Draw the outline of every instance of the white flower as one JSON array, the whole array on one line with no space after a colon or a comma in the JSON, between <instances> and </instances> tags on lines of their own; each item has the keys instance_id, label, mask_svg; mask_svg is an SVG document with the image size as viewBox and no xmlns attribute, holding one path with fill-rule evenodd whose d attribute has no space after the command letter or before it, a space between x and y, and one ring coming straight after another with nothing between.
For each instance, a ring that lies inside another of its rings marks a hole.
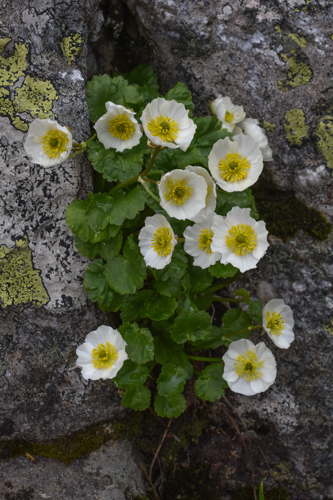
<instances>
[{"instance_id":1,"label":"white flower","mask_svg":"<svg viewBox=\"0 0 333 500\"><path fill-rule=\"evenodd\" d=\"M276 376L276 361L271 351L261 342L255 346L250 340L243 339L231 343L228 350L222 358L225 364L223 377L227 382L231 390L244 395L249 396L265 391L274 383Z\"/></svg>"},{"instance_id":2,"label":"white flower","mask_svg":"<svg viewBox=\"0 0 333 500\"><path fill-rule=\"evenodd\" d=\"M156 98L147 105L142 114L141 121L146 135L154 144L171 148L179 148L184 151L186 151L194 136L197 127L194 123L188 116L189 111L185 108L184 104L176 102L175 100L168 101L163 98Z\"/></svg>"},{"instance_id":3,"label":"white flower","mask_svg":"<svg viewBox=\"0 0 333 500\"><path fill-rule=\"evenodd\" d=\"M250 208L244 209L238 207L234 207L228 213L226 217L216 216L212 228L214 234L211 246L211 250L220 252L222 254L221 263L224 264L230 263L242 272L256 267L257 263L265 253L269 245L267 241L267 232L264 221L256 221L250 217Z\"/></svg>"},{"instance_id":4,"label":"white flower","mask_svg":"<svg viewBox=\"0 0 333 500\"><path fill-rule=\"evenodd\" d=\"M158 186L161 201L160 202L161 207L167 212L169 216L174 217L179 220L184 220L193 218L206 206L207 184L203 177L187 170L176 169L163 176Z\"/></svg>"},{"instance_id":5,"label":"white flower","mask_svg":"<svg viewBox=\"0 0 333 500\"><path fill-rule=\"evenodd\" d=\"M245 118L246 114L242 106L238 106L234 105L229 97L224 97L220 96L209 104L212 112L222 123L224 128L231 132L233 131L237 123L241 122Z\"/></svg>"},{"instance_id":6,"label":"white flower","mask_svg":"<svg viewBox=\"0 0 333 500\"><path fill-rule=\"evenodd\" d=\"M280 348L287 349L294 340L294 334L293 330L294 322L292 310L282 299L273 299L267 303L263 310L262 319L263 328L276 346Z\"/></svg>"},{"instance_id":7,"label":"white flower","mask_svg":"<svg viewBox=\"0 0 333 500\"><path fill-rule=\"evenodd\" d=\"M68 128L60 126L58 122L50 119L36 119L31 122L26 140L24 144L24 149L31 158L32 162L45 167L50 167L61 163L67 159L70 154L72 147L72 135Z\"/></svg>"},{"instance_id":8,"label":"white flower","mask_svg":"<svg viewBox=\"0 0 333 500\"><path fill-rule=\"evenodd\" d=\"M165 217L159 213L151 217L147 217L145 221L145 225L141 230L138 237L140 250L143 256L147 266L157 269L163 269L166 265L170 263L174 247L177 243L171 226Z\"/></svg>"},{"instance_id":9,"label":"white flower","mask_svg":"<svg viewBox=\"0 0 333 500\"><path fill-rule=\"evenodd\" d=\"M76 364L82 368L82 376L86 379L98 380L99 379L109 379L114 378L123 365L128 356L125 350L126 344L119 332L111 327L103 325L97 328L97 330L89 333L86 338L84 343L77 348L76 352L78 357Z\"/></svg>"},{"instance_id":10,"label":"white flower","mask_svg":"<svg viewBox=\"0 0 333 500\"><path fill-rule=\"evenodd\" d=\"M142 135L139 124L134 117L135 113L123 106L115 104L111 102L106 102L105 105L107 113L97 120L94 126L99 140L104 146L106 149L115 148L117 152L121 152L126 149L130 149L139 144Z\"/></svg>"},{"instance_id":11,"label":"white flower","mask_svg":"<svg viewBox=\"0 0 333 500\"><path fill-rule=\"evenodd\" d=\"M218 140L214 145L209 155L208 160L209 170L219 186L225 191L230 192L245 190L256 182L263 169L263 157L258 145L254 140L247 136L241 134L235 136L232 141L228 138Z\"/></svg>"},{"instance_id":12,"label":"white flower","mask_svg":"<svg viewBox=\"0 0 333 500\"><path fill-rule=\"evenodd\" d=\"M259 126L259 120L250 118L245 118L242 122L238 123L236 127L233 132L233 136L240 135L238 134L242 133L252 138L258 145L262 153L263 157L263 161L272 161L272 151L268 144L268 140L264 129Z\"/></svg>"},{"instance_id":13,"label":"white flower","mask_svg":"<svg viewBox=\"0 0 333 500\"><path fill-rule=\"evenodd\" d=\"M188 254L194 257L194 265L205 269L216 263L216 261L221 259L222 255L218 252L213 252L211 249L211 242L214 234L211 228L216 214L213 213L208 216L202 222L194 224L193 226L188 226L183 233L185 238L184 249Z\"/></svg>"},{"instance_id":14,"label":"white flower","mask_svg":"<svg viewBox=\"0 0 333 500\"><path fill-rule=\"evenodd\" d=\"M208 172L205 168L197 166L187 166L185 169L203 177L207 184L207 193L205 201L206 201L206 205L197 215L189 219L195 222L199 223L205 220L207 216L215 211L216 205L216 186Z\"/></svg>"}]
</instances>

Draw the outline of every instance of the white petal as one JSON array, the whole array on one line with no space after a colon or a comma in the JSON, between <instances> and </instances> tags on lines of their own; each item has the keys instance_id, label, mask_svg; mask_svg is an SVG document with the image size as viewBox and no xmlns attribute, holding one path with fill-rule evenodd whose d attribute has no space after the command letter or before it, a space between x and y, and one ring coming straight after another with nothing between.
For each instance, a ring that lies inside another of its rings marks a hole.
<instances>
[{"instance_id":1,"label":"white petal","mask_svg":"<svg viewBox=\"0 0 333 500\"><path fill-rule=\"evenodd\" d=\"M250 396L256 394L256 393L252 388L250 384L245 378L246 377L240 378L240 377L234 382L228 383L231 390L237 393L242 394L246 396Z\"/></svg>"}]
</instances>

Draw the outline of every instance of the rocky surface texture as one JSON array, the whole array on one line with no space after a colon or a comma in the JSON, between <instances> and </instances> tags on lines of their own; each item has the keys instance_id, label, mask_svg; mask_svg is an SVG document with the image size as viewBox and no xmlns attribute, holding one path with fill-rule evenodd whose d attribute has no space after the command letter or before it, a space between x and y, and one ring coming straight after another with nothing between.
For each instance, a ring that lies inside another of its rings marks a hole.
<instances>
[{"instance_id":1,"label":"rocky surface texture","mask_svg":"<svg viewBox=\"0 0 333 500\"><path fill-rule=\"evenodd\" d=\"M245 286L253 296L265 302L281 296L294 310L296 340L287 352L270 345L279 365L276 384L266 393L250 398L226 394L247 426L252 442L252 452L245 453L242 440L247 435L241 420L225 400L199 410L191 385L186 389L190 407L186 416L173 423L162 451L162 460L156 462L154 480L159 479L161 499L246 500L254 495L243 485L251 483L251 462L256 484L263 479L272 499L319 500L333 498L332 425L333 394L332 389L333 279L332 234L321 214L332 223L333 112L332 91L333 3L329 0L235 0L231 3L224 0L136 0L104 2L40 0L28 3L23 1L2 2L0 33L0 153L2 174L1 195L0 275L1 283L0 437L9 447L18 440L44 443L122 414L118 397L110 382L85 382L75 367L75 349L89 331L107 320L85 297L81 280L88 261L76 253L72 236L65 223L64 212L69 202L91 190L90 168L84 157L75 158L56 168L46 169L30 163L23 149L24 135L32 118L56 116L59 122L70 126L77 141L88 139L90 132L85 98L86 60L89 74L129 70L138 63L150 61L160 76L161 88L166 91L179 80L190 86L198 115L209 113L209 101L221 94L230 96L236 104L243 105L248 117L257 118L265 126L275 159L266 168L255 191L260 214L270 231L270 248L256 270L239 279L236 287ZM112 461L132 455L127 445L95 439L88 451L102 445L87 458L77 459L69 468L46 457L34 462L19 457L3 463L5 482L0 493L5 500L48 498L60 499L91 498L116 500L144 494L139 468L132 464L135 478L122 480L130 489L119 486L121 472L111 469ZM136 444L151 462L165 427L144 419L145 425L128 424L137 429ZM37 449L29 444L27 454Z\"/></svg>"}]
</instances>

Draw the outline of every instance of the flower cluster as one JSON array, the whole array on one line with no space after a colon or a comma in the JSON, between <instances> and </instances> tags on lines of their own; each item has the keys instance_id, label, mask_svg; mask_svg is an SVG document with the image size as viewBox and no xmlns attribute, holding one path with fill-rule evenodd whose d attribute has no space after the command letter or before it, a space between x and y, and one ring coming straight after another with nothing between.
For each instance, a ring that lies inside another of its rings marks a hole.
<instances>
[{"instance_id":1,"label":"flower cluster","mask_svg":"<svg viewBox=\"0 0 333 500\"><path fill-rule=\"evenodd\" d=\"M124 392L122 404L136 410L145 410L150 404L153 390L155 411L162 417L176 417L186 409L186 402L182 393L186 381L196 375L195 392L200 399L214 401L222 396L226 387L238 393L250 396L267 390L275 381L277 370L273 353L260 341L256 346L249 338L251 330L262 329L277 347L287 349L294 339L292 310L280 299L271 300L263 307L260 301L252 300L243 288L230 298L215 296L215 291L232 283L241 273L255 268L268 249L268 234L264 221L259 219L250 187L259 179L265 161L272 161L272 153L265 133L256 119L248 118L242 106L235 105L229 97L218 96L211 104L213 116L193 119L191 93L180 82L163 97L158 92L157 77L151 67L141 66L131 72L129 80L142 82L131 85L122 77L93 77L87 88L87 102L96 135L81 144L73 142L71 132L54 121L36 119L31 124L24 147L34 163L50 168L86 150L102 192L89 193L87 199L74 201L67 209L66 220L75 235L76 246L84 256L95 260L89 265L83 280L89 298L104 311L119 313L122 323L117 330L104 325L89 333L84 343L77 348L77 362L85 379L111 379ZM219 327L212 327L210 308L214 301L230 302ZM203 356L204 350L224 348L217 358ZM204 369L196 361L209 363ZM234 307L237 302L243 303L242 309ZM213 284L213 278L225 280ZM149 381L155 377L152 387Z\"/></svg>"}]
</instances>

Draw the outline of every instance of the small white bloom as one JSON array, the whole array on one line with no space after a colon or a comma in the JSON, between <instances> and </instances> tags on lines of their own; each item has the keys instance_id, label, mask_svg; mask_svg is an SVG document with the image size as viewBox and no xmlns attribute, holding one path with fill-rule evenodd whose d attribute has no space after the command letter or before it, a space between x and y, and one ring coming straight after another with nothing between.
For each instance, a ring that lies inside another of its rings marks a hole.
<instances>
[{"instance_id":1,"label":"small white bloom","mask_svg":"<svg viewBox=\"0 0 333 500\"><path fill-rule=\"evenodd\" d=\"M293 330L294 322L292 309L281 299L273 299L267 303L263 310L262 319L263 328L276 346L283 349L287 349L294 340L294 334Z\"/></svg>"},{"instance_id":2,"label":"small white bloom","mask_svg":"<svg viewBox=\"0 0 333 500\"><path fill-rule=\"evenodd\" d=\"M106 149L115 148L117 152L121 152L126 149L130 149L139 144L142 135L139 124L134 117L135 113L123 106L115 104L111 102L106 102L105 105L107 113L97 120L94 126L99 140L104 146Z\"/></svg>"},{"instance_id":3,"label":"small white bloom","mask_svg":"<svg viewBox=\"0 0 333 500\"><path fill-rule=\"evenodd\" d=\"M197 127L192 120L188 116L189 111L185 109L185 105L174 100L169 101L162 98L156 98L147 105L142 114L141 121L146 135L154 144L171 148L179 148L184 151L186 151L194 136Z\"/></svg>"},{"instance_id":4,"label":"small white bloom","mask_svg":"<svg viewBox=\"0 0 333 500\"><path fill-rule=\"evenodd\" d=\"M143 256L147 266L157 269L163 269L166 265L170 263L174 247L177 243L171 226L165 217L159 213L153 216L145 218L145 225L141 230L138 237L140 250Z\"/></svg>"},{"instance_id":5,"label":"small white bloom","mask_svg":"<svg viewBox=\"0 0 333 500\"><path fill-rule=\"evenodd\" d=\"M233 132L233 136L240 135L238 134L242 133L252 138L258 145L262 153L263 157L263 161L272 161L272 151L268 144L268 140L264 129L259 126L259 120L250 118L245 118L242 122L238 123L236 127Z\"/></svg>"},{"instance_id":6,"label":"small white bloom","mask_svg":"<svg viewBox=\"0 0 333 500\"><path fill-rule=\"evenodd\" d=\"M103 325L97 328L97 330L89 333L86 338L84 343L77 348L76 352L78 356L76 364L82 368L82 376L86 379L98 380L99 379L109 379L114 378L123 365L128 356L125 350L126 344L119 332L111 327Z\"/></svg>"},{"instance_id":7,"label":"small white bloom","mask_svg":"<svg viewBox=\"0 0 333 500\"><path fill-rule=\"evenodd\" d=\"M197 166L187 166L185 169L203 177L207 184L206 205L197 215L189 219L195 222L199 223L205 220L207 216L215 211L216 205L216 186L208 172L205 168Z\"/></svg>"},{"instance_id":8,"label":"small white bloom","mask_svg":"<svg viewBox=\"0 0 333 500\"><path fill-rule=\"evenodd\" d=\"M208 216L202 222L194 224L193 226L188 226L183 233L185 238L184 249L188 254L194 257L194 265L205 269L216 263L216 261L221 259L222 255L218 252L213 252L211 249L211 244L214 234L211 228L216 214L213 213Z\"/></svg>"},{"instance_id":9,"label":"small white bloom","mask_svg":"<svg viewBox=\"0 0 333 500\"><path fill-rule=\"evenodd\" d=\"M70 154L72 147L72 135L68 128L60 126L58 122L50 119L36 119L31 122L26 140L24 144L24 148L33 163L46 167L50 167L61 163L67 159Z\"/></svg>"},{"instance_id":10,"label":"small white bloom","mask_svg":"<svg viewBox=\"0 0 333 500\"><path fill-rule=\"evenodd\" d=\"M255 345L249 340L243 339L231 343L228 350L222 358L225 364L223 377L227 382L231 390L244 395L249 396L265 391L274 383L276 376L276 361L271 351L267 348L263 342Z\"/></svg>"},{"instance_id":11,"label":"small white bloom","mask_svg":"<svg viewBox=\"0 0 333 500\"><path fill-rule=\"evenodd\" d=\"M188 170L175 169L163 176L158 186L161 201L160 202L161 207L167 212L169 216L174 217L179 220L184 220L193 218L206 206L207 184L203 176L194 173Z\"/></svg>"},{"instance_id":12,"label":"small white bloom","mask_svg":"<svg viewBox=\"0 0 333 500\"><path fill-rule=\"evenodd\" d=\"M241 122L245 118L246 114L242 106L238 106L234 105L229 97L224 97L220 96L209 104L212 112L222 123L224 128L226 128L229 132L233 131L237 123Z\"/></svg>"},{"instance_id":13,"label":"small white bloom","mask_svg":"<svg viewBox=\"0 0 333 500\"><path fill-rule=\"evenodd\" d=\"M269 245L267 239L268 232L263 221L255 221L250 215L250 208L244 209L238 207L234 207L228 213L226 217L216 216L212 228L214 234L211 245L211 250L222 253L221 263L226 264L230 263L239 269L242 273L248 270L256 267L257 263L265 253Z\"/></svg>"},{"instance_id":14,"label":"small white bloom","mask_svg":"<svg viewBox=\"0 0 333 500\"><path fill-rule=\"evenodd\" d=\"M263 157L258 145L255 141L248 136L241 134L235 136L232 141L228 138L218 140L214 145L209 155L208 160L209 170L219 186L225 191L230 192L245 190L256 182L263 169Z\"/></svg>"}]
</instances>

